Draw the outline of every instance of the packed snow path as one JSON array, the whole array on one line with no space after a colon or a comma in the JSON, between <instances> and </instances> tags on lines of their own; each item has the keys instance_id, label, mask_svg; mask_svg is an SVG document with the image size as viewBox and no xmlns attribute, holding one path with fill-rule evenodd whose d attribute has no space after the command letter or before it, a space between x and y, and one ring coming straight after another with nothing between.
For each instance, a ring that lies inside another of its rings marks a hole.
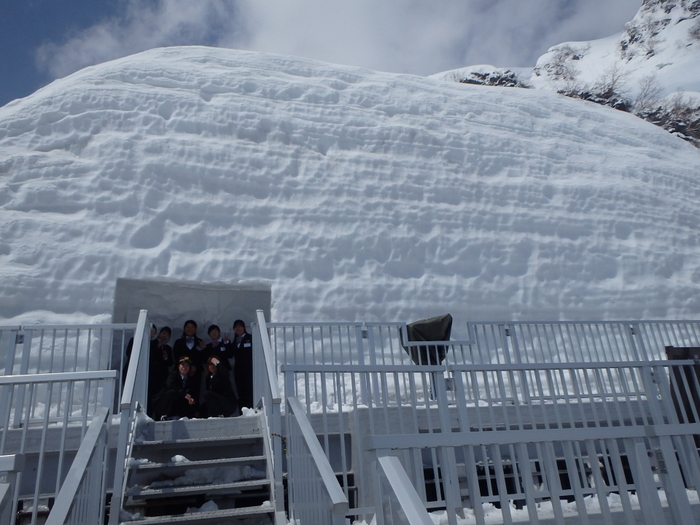
<instances>
[{"instance_id":1,"label":"packed snow path","mask_svg":"<svg viewBox=\"0 0 700 525\"><path fill-rule=\"evenodd\" d=\"M157 49L83 70L0 109L0 321L11 322L108 320L117 277L158 278L212 282L266 282L272 285L274 318L285 320L411 320L450 311L457 321L492 319L682 318L700 315L700 150L631 115L589 103L532 90L481 87L333 65L303 59L202 47Z\"/></svg>"}]
</instances>

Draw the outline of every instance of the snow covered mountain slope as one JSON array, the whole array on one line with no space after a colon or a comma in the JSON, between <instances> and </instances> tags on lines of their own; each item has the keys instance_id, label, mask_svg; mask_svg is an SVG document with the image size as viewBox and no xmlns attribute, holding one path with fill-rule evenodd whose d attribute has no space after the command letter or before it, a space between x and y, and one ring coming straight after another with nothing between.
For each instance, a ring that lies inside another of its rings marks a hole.
<instances>
[{"instance_id":1,"label":"snow covered mountain slope","mask_svg":"<svg viewBox=\"0 0 700 525\"><path fill-rule=\"evenodd\" d=\"M459 324L471 319L524 319L697 318L700 313L700 150L629 114L540 91L461 85L417 77L382 73L288 57L200 47L157 49L83 70L0 109L0 315L3 322L108 320L117 277L227 282L269 282L272 286L275 320L411 320L450 311Z\"/></svg>"},{"instance_id":2,"label":"snow covered mountain slope","mask_svg":"<svg viewBox=\"0 0 700 525\"><path fill-rule=\"evenodd\" d=\"M634 19L627 24L625 32L604 39L588 42L569 42L552 47L547 54L540 57L529 81L533 87L552 90L566 89L573 83L592 87L609 77L614 69L619 78L619 90L634 100L648 79L653 78L658 87L659 95L668 96L680 91L700 101L700 0L645 0Z\"/></svg>"},{"instance_id":3,"label":"snow covered mountain slope","mask_svg":"<svg viewBox=\"0 0 700 525\"><path fill-rule=\"evenodd\" d=\"M472 84L526 87L557 92L568 96L598 103L633 113L700 147L700 0L645 0L634 19L627 24L624 32L607 38L585 42L567 42L554 46L538 60L534 68L499 68L488 65L471 66L433 75L433 78Z\"/></svg>"}]
</instances>

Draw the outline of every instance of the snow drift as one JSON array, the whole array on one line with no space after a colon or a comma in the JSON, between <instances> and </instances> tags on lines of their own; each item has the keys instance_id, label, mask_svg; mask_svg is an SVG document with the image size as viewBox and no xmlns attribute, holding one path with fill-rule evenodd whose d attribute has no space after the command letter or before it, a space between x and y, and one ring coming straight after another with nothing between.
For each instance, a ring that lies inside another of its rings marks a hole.
<instances>
[{"instance_id":1,"label":"snow drift","mask_svg":"<svg viewBox=\"0 0 700 525\"><path fill-rule=\"evenodd\" d=\"M700 315L700 232L697 209L700 192L700 150L630 114L542 91L458 85L428 78L382 73L288 57L200 47L158 49L88 68L0 109L0 316L5 323L39 320L83 321L109 318L116 277L222 282L270 282L275 320L411 320L450 311L458 324L479 319L685 318Z\"/></svg>"}]
</instances>

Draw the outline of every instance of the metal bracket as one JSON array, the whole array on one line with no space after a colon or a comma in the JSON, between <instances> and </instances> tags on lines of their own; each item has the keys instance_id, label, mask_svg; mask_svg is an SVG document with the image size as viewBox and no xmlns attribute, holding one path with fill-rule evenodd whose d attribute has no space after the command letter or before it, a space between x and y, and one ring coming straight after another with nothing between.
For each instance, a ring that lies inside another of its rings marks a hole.
<instances>
[{"instance_id":1,"label":"metal bracket","mask_svg":"<svg viewBox=\"0 0 700 525\"><path fill-rule=\"evenodd\" d=\"M658 473L662 474L666 474L667 470L662 452L660 449L654 449L648 451L648 457L650 458L652 465L652 471Z\"/></svg>"}]
</instances>

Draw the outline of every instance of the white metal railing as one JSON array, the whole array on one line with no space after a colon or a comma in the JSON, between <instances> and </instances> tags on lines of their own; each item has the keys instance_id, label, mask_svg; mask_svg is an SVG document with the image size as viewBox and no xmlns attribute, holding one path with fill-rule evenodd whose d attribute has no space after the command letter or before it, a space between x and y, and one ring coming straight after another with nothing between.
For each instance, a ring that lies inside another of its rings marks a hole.
<instances>
[{"instance_id":1,"label":"white metal railing","mask_svg":"<svg viewBox=\"0 0 700 525\"><path fill-rule=\"evenodd\" d=\"M13 522L13 511L15 506L13 499L18 474L22 472L25 463L23 454L14 454L12 455L4 455L0 456L0 525L11 525Z\"/></svg>"},{"instance_id":2,"label":"white metal railing","mask_svg":"<svg viewBox=\"0 0 700 525\"><path fill-rule=\"evenodd\" d=\"M23 375L28 374L107 370L117 370L121 373L125 366L127 345L134 332L136 324L101 324L97 325L31 325L7 327L0 327L0 375ZM120 400L122 381L116 381L114 399Z\"/></svg>"},{"instance_id":3,"label":"white metal railing","mask_svg":"<svg viewBox=\"0 0 700 525\"><path fill-rule=\"evenodd\" d=\"M495 323L468 323L471 345L455 347L453 352L448 353L447 361L454 364L523 363L545 363L662 360L666 359L664 351L665 346L687 347L700 346L700 321L596 321L592 322L517 322Z\"/></svg>"},{"instance_id":4,"label":"white metal railing","mask_svg":"<svg viewBox=\"0 0 700 525\"><path fill-rule=\"evenodd\" d=\"M378 455L377 462L376 480L375 484L379 502L376 513L377 525L433 525L434 523L421 501L420 497L397 457L386 454Z\"/></svg>"},{"instance_id":5,"label":"white metal railing","mask_svg":"<svg viewBox=\"0 0 700 525\"><path fill-rule=\"evenodd\" d=\"M348 510L348 499L342 490L298 399L291 397L287 399L289 409L287 414L288 442L288 491L290 519L297 520L302 524L314 524L319 523L340 525L346 523L345 514Z\"/></svg>"},{"instance_id":6,"label":"white metal railing","mask_svg":"<svg viewBox=\"0 0 700 525\"><path fill-rule=\"evenodd\" d=\"M68 450L76 450L86 433L89 422L93 416L112 405L112 398L117 375L115 371L88 371L59 373L0 376L0 454L23 454L28 468L19 474L13 496L13 507L12 516L16 515L20 501L29 503L31 523L37 522L40 503L57 494L63 482L64 468L70 456ZM51 457L51 468L47 467L47 457Z\"/></svg>"},{"instance_id":7,"label":"white metal railing","mask_svg":"<svg viewBox=\"0 0 700 525\"><path fill-rule=\"evenodd\" d=\"M263 312L259 309L256 313L256 323L252 326L253 346L254 384L256 405L264 409L267 421L271 448L273 453L273 469L276 512L278 516L284 515L283 452L281 439L282 433L281 398L277 372Z\"/></svg>"},{"instance_id":8,"label":"white metal railing","mask_svg":"<svg viewBox=\"0 0 700 525\"><path fill-rule=\"evenodd\" d=\"M401 334L405 329L405 323L266 323L276 366L284 364L341 364L400 365L413 363L403 346L422 346L443 345L448 347L445 364L466 364L560 362L573 362L665 360L664 347L669 346L683 347L700 346L700 321L613 321L563 322L508 322L467 324L468 340L441 342L408 342Z\"/></svg>"},{"instance_id":9,"label":"white metal railing","mask_svg":"<svg viewBox=\"0 0 700 525\"><path fill-rule=\"evenodd\" d=\"M57 496L55 504L46 521L46 525L62 525L68 523L72 525L94 525L103 522L105 509L106 483L106 462L108 454L108 428L110 413L109 408L104 407L93 419Z\"/></svg>"},{"instance_id":10,"label":"white metal railing","mask_svg":"<svg viewBox=\"0 0 700 525\"><path fill-rule=\"evenodd\" d=\"M357 505L355 511L359 514L374 512L373 473L370 467L370 460L363 447L364 439L371 435L391 433L448 432L451 424L440 414L441 406L433 388L436 381L444 381L445 366L388 365L282 365L282 371L285 376L285 396L298 398L313 425L328 459L339 476L343 490L349 501L354 500ZM424 459L420 450L404 452L402 459L409 467L417 488L426 502L426 483L423 466ZM441 452L436 449L427 453L434 457L433 491L440 495L437 455ZM356 497L351 493L357 490Z\"/></svg>"},{"instance_id":11,"label":"white metal railing","mask_svg":"<svg viewBox=\"0 0 700 525\"><path fill-rule=\"evenodd\" d=\"M119 407L120 411L118 442L117 441L112 498L110 504L110 525L115 525L119 523L119 516L122 508L127 479L126 473L134 439L138 412L147 410L147 387L149 367L150 333L147 310L141 310L137 322L132 351L129 362Z\"/></svg>"}]
</instances>

